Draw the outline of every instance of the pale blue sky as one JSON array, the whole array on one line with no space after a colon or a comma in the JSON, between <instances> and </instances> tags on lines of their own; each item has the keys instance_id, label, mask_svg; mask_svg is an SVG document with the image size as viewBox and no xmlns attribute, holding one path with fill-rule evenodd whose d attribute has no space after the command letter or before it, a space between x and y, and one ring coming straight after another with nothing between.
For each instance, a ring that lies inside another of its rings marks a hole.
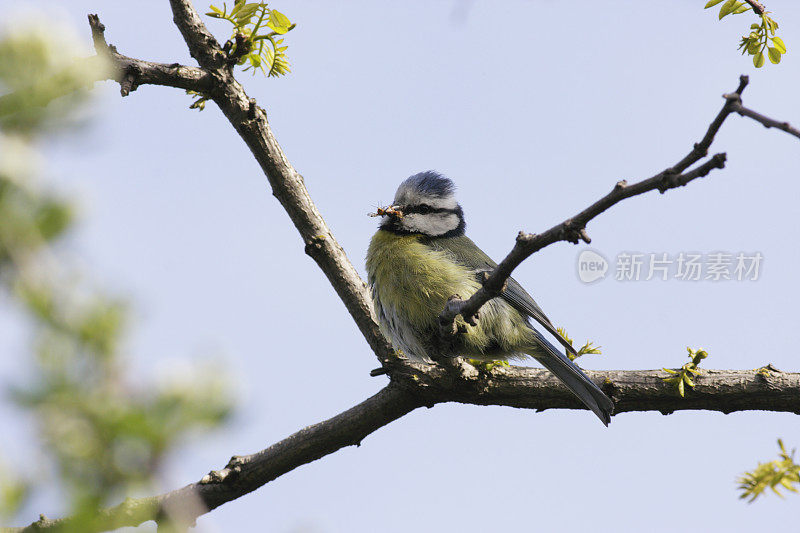
<instances>
[{"instance_id":1,"label":"pale blue sky","mask_svg":"<svg viewBox=\"0 0 800 533\"><path fill-rule=\"evenodd\" d=\"M359 272L376 222L364 214L391 198L400 180L417 171L436 168L456 181L472 239L498 260L511 248L517 230L542 231L605 194L617 180L646 178L682 158L700 137L743 72L752 75L744 104L799 125L800 4L778 0L770 2L789 50L782 64L757 70L735 49L749 15L718 21L701 0L661 2L447 1L427 2L274 2L299 26L286 39L293 72L284 79L239 76L269 115L272 128ZM103 286L132 298L134 319L127 349L136 375L151 376L211 354L224 353L241 398L238 418L221 432L194 437L175 455L162 482L165 490L196 480L235 454L254 452L359 402L385 385L386 377L368 377L377 362L282 211L246 147L211 103L203 113L187 110L190 100L179 90L146 86L122 100L114 83L99 84L97 118L82 135L45 143L50 178L81 200L81 217L68 250ZM359 532L529 530L553 531L727 531L784 527L797 519L798 496L764 498L751 506L738 501L734 480L739 473L775 456L777 436L800 447L797 415L766 413L623 414L606 429L589 412L441 405L413 413L368 437L362 443L299 469L199 520L203 531ZM576 340L590 339L603 346L603 355L581 360L587 368L639 369L683 365L686 345L708 349L707 367L749 369L767 364L796 371L798 252L795 235L800 163L799 140L739 117L730 117L711 150L728 152L728 167L682 189L628 200L589 225L594 248L610 258L621 252L760 251L765 259L757 282L579 282L574 265L581 247L559 243L531 257L515 274L557 325L563 325ZM45 7L74 24L90 44L86 13L100 13L109 40L125 54L150 60L191 62L165 0L136 2L0 0L1 8ZM14 382L24 370L25 334L12 308L0 305L0 380ZM35 456L23 449L35 436L22 418L2 406L10 431L0 435L0 449L29 460ZM60 514L53 497L43 497L28 509L25 520ZM211 28L223 39L229 30L217 22Z\"/></svg>"}]
</instances>

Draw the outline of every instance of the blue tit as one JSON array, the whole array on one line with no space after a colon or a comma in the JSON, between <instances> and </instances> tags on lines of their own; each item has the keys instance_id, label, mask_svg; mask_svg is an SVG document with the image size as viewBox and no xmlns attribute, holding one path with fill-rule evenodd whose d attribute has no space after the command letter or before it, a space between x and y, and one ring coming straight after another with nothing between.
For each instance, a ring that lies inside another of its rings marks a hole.
<instances>
[{"instance_id":1,"label":"blue tit","mask_svg":"<svg viewBox=\"0 0 800 533\"><path fill-rule=\"evenodd\" d=\"M438 349L438 317L450 296L470 297L481 285L482 275L498 266L465 233L464 212L455 199L455 187L451 180L431 170L411 176L400 184L391 207L378 210L383 219L369 246L366 265L375 311L383 334L409 358L429 362L443 356L459 356L488 361L533 357L554 374L607 426L614 406L612 401L572 361L549 342L531 323L532 319L574 354L574 349L558 332L537 304L518 282L511 278L500 297L492 299L483 306L476 326L466 326L466 332L457 337L455 349L444 354Z\"/></svg>"}]
</instances>

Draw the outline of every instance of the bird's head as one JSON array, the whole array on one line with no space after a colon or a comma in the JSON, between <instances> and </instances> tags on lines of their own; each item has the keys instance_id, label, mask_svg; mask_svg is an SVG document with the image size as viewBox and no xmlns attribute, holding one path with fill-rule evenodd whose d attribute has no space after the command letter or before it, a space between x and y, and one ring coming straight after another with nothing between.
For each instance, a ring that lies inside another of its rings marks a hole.
<instances>
[{"instance_id":1,"label":"bird's head","mask_svg":"<svg viewBox=\"0 0 800 533\"><path fill-rule=\"evenodd\" d=\"M426 171L409 177L401 183L397 190L392 205L378 210L377 215L385 217L379 226L383 229L402 234L420 234L432 237L455 236L464 234L465 224L463 210L455 199L455 185L451 180L433 171Z\"/></svg>"}]
</instances>

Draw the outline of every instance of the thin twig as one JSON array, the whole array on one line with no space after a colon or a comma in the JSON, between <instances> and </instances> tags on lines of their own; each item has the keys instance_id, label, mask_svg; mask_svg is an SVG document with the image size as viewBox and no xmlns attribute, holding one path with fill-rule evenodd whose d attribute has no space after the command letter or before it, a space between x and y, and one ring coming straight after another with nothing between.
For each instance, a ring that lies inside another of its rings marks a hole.
<instances>
[{"instance_id":1,"label":"thin twig","mask_svg":"<svg viewBox=\"0 0 800 533\"><path fill-rule=\"evenodd\" d=\"M114 78L120 85L121 96L126 96L135 90L139 85L158 85L174 87L194 91L200 93L210 93L216 84L212 72L202 68L184 66L177 63L166 64L144 61L128 57L119 53L116 47L107 43L105 36L105 27L95 13L88 15L95 50L98 56L105 56L110 59L115 68Z\"/></svg>"},{"instance_id":2,"label":"thin twig","mask_svg":"<svg viewBox=\"0 0 800 533\"><path fill-rule=\"evenodd\" d=\"M767 128L777 128L794 136L800 138L800 130L791 126L789 122L775 120L741 105L741 100L736 100L733 104L733 111L742 116L750 118L762 124Z\"/></svg>"},{"instance_id":3,"label":"thin twig","mask_svg":"<svg viewBox=\"0 0 800 533\"><path fill-rule=\"evenodd\" d=\"M176 63L168 64L139 60L120 54L115 47L107 44L104 34L105 27L96 15L88 15L97 56L80 59L78 61L87 63L103 61L103 56L111 61L113 68L110 73L98 68L87 69L92 72L96 72L98 77L94 81L112 79L120 83L121 96L126 96L140 85L160 85L206 93L213 91L215 84L214 76L208 71L201 68L185 66ZM35 91L21 90L0 96L0 117L11 114L19 110L20 102L30 98L29 94L39 92ZM71 84L51 83L52 90L42 95L38 105L44 106L54 99L64 96L74 90ZM53 79L58 79L59 74L55 74Z\"/></svg>"},{"instance_id":4,"label":"thin twig","mask_svg":"<svg viewBox=\"0 0 800 533\"><path fill-rule=\"evenodd\" d=\"M735 111L743 115L746 108L741 107L741 95L749 81L747 76L742 75L737 89L732 93L724 95L725 104L709 126L704 136L682 160L652 177L630 185L624 180L617 183L611 192L573 217L538 235L520 232L513 249L484 282L482 287L467 300L451 299L439 315L439 332L442 342L448 342L458 333L453 327L456 316L461 315L466 321L475 320L481 307L491 299L500 295L504 285L514 269L525 259L542 248L559 241L577 243L582 240L588 244L591 240L586 232L587 223L614 205L625 199L655 190L662 192L685 185L694 179L706 176L712 169L724 167L726 157L725 153L718 153L693 170L686 172L688 168L706 156L715 136L728 116ZM794 130L787 125L760 115L759 121L769 127L779 127L794 134Z\"/></svg>"},{"instance_id":5,"label":"thin twig","mask_svg":"<svg viewBox=\"0 0 800 533\"><path fill-rule=\"evenodd\" d=\"M766 13L766 7L762 4L756 0L743 0L752 7L754 13L760 16Z\"/></svg>"}]
</instances>

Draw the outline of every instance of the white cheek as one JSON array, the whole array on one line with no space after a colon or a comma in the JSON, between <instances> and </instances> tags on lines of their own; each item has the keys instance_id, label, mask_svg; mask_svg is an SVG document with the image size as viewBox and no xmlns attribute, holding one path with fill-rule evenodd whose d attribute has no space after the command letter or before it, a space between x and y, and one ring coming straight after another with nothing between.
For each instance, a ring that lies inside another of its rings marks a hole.
<instances>
[{"instance_id":1,"label":"white cheek","mask_svg":"<svg viewBox=\"0 0 800 533\"><path fill-rule=\"evenodd\" d=\"M431 215L411 214L405 216L405 224L410 230L420 232L432 236L437 236L442 235L457 228L459 224L459 219L456 214L438 215Z\"/></svg>"}]
</instances>

